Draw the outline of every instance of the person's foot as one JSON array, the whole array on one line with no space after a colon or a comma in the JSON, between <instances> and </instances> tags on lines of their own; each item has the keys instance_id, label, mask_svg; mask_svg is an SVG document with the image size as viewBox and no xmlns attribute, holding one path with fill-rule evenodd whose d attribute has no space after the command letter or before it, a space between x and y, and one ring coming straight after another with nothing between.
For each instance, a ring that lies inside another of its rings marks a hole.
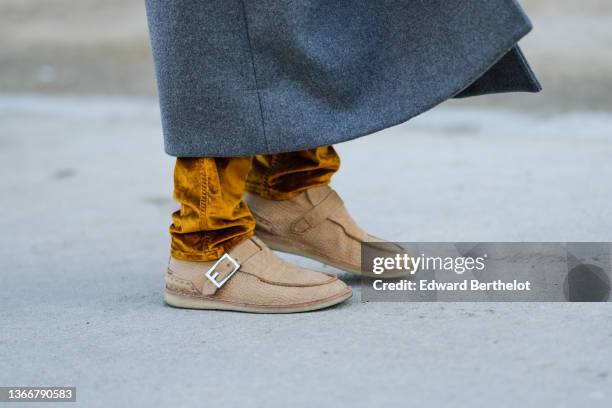
<instances>
[{"instance_id":1,"label":"person's foot","mask_svg":"<svg viewBox=\"0 0 612 408\"><path fill-rule=\"evenodd\" d=\"M348 212L338 194L329 185L312 188L289 200L268 200L254 194L247 194L246 201L256 220L256 233L271 249L303 256L352 273L361 274L361 245L366 245L379 256L393 257L405 252L403 248L368 234L355 221ZM406 275L407 271L398 273L386 273L380 278L393 278Z\"/></svg>"},{"instance_id":2,"label":"person's foot","mask_svg":"<svg viewBox=\"0 0 612 408\"><path fill-rule=\"evenodd\" d=\"M174 307L197 309L211 309L261 313L289 313L310 311L324 308L341 303L352 296L352 290L334 275L312 271L291 265L275 255L258 237L252 237L237 245L215 262L200 262L184 261L171 258L166 274L165 302Z\"/></svg>"}]
</instances>

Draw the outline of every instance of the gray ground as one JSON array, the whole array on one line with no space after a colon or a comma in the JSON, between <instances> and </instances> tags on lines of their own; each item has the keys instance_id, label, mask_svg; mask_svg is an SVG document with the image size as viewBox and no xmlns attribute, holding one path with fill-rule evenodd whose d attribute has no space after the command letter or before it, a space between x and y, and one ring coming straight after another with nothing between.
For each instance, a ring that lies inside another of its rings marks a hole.
<instances>
[{"instance_id":1,"label":"gray ground","mask_svg":"<svg viewBox=\"0 0 612 408\"><path fill-rule=\"evenodd\" d=\"M422 406L577 406L610 406L612 317L608 304L553 304L467 303L461 304L361 303L358 280L342 275L356 290L354 298L343 306L327 311L293 316L274 316L176 310L162 304L162 275L167 256L167 227L174 204L170 199L172 160L162 153L156 102L147 100L1 96L0 101L0 203L2 208L0 257L6 260L0 297L2 307L0 339L0 385L76 385L82 407L131 406L320 406ZM345 163L334 182L354 214L372 233L396 240L506 241L511 240L611 240L612 192L610 188L612 144L609 138L612 115L583 113L548 115L443 107L402 126L338 147ZM320 264L291 258L306 266L324 269Z\"/></svg>"},{"instance_id":2,"label":"gray ground","mask_svg":"<svg viewBox=\"0 0 612 408\"><path fill-rule=\"evenodd\" d=\"M361 303L359 281L341 274L355 289L355 297L340 308L289 317L175 310L162 305L163 273L167 258L169 213L176 207L170 198L172 161L163 151L142 0L2 0L0 8L0 255L6 261L0 287L0 385L76 385L80 407L214 406L402 406L521 406L532 407L609 406L612 395L612 314L607 304ZM505 95L449 103L409 123L338 147L344 166L333 182L354 214L373 234L400 241L612 241L612 161L612 3L608 0L523 0L537 28L522 44L547 89L540 95ZM330 271L318 263L291 258L305 266Z\"/></svg>"}]
</instances>

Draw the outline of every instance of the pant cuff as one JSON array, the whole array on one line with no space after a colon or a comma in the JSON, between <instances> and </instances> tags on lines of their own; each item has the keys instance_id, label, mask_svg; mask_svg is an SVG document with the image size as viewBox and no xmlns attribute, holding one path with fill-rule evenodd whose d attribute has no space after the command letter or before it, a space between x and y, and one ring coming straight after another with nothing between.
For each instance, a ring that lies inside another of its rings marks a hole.
<instances>
[{"instance_id":1,"label":"pant cuff","mask_svg":"<svg viewBox=\"0 0 612 408\"><path fill-rule=\"evenodd\" d=\"M279 191L275 190L271 188L267 188L259 184L247 182L246 185L246 190L250 193L254 194L266 199L277 201L287 200L295 197L307 190L313 188L329 185L329 182L325 182L307 186L289 192Z\"/></svg>"},{"instance_id":2,"label":"pant cuff","mask_svg":"<svg viewBox=\"0 0 612 408\"><path fill-rule=\"evenodd\" d=\"M218 260L222 255L230 250L234 247L250 237L255 233L252 230L242 235L237 236L223 243L218 247L203 251L191 252L187 252L171 248L170 255L176 259L186 261L209 262Z\"/></svg>"}]
</instances>

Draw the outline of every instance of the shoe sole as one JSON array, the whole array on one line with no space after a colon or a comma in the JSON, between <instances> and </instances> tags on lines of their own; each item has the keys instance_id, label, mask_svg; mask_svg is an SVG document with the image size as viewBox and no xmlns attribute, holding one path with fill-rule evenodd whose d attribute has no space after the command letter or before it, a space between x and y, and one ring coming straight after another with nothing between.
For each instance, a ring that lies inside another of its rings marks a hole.
<instances>
[{"instance_id":1,"label":"shoe sole","mask_svg":"<svg viewBox=\"0 0 612 408\"><path fill-rule=\"evenodd\" d=\"M225 301L206 300L176 295L167 291L164 297L165 303L173 307L188 309L215 310L231 311L251 313L280 314L297 313L308 312L328 308L343 302L352 297L352 289L342 294L315 303L296 305L288 307L270 306L262 306L242 304Z\"/></svg>"},{"instance_id":2,"label":"shoe sole","mask_svg":"<svg viewBox=\"0 0 612 408\"><path fill-rule=\"evenodd\" d=\"M338 269L360 276L364 276L361 270L353 268L344 264L337 263L333 261L297 248L292 247L271 239L264 234L257 232L257 236L271 249L277 251L307 258ZM408 276L407 272L400 274L390 274L378 277L381 279L394 279Z\"/></svg>"}]
</instances>

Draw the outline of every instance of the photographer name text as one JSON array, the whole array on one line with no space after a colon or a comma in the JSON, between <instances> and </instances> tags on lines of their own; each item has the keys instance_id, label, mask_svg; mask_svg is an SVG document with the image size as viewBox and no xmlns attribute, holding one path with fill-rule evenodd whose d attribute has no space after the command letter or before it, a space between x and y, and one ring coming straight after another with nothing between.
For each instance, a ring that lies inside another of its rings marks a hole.
<instances>
[{"instance_id":1,"label":"photographer name text","mask_svg":"<svg viewBox=\"0 0 612 408\"><path fill-rule=\"evenodd\" d=\"M488 282L483 282L476 279L465 280L456 282L441 282L434 280L421 280L415 281L405 279L395 282L389 282L381 280L375 280L372 284L374 290L379 291L531 291L531 282L527 280L525 281L516 281L518 280L506 281L499 280Z\"/></svg>"}]
</instances>

